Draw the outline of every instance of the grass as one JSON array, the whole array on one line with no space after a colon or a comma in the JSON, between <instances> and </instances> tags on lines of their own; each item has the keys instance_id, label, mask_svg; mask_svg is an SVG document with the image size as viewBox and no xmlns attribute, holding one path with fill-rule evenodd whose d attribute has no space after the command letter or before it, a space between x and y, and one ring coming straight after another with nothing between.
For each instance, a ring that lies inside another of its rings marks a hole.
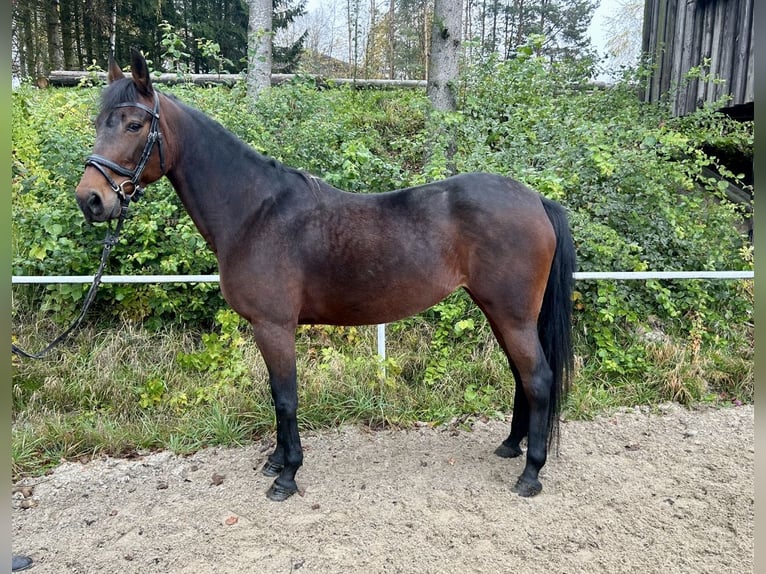
<instances>
[{"instance_id":1,"label":"grass","mask_svg":"<svg viewBox=\"0 0 766 574\"><path fill-rule=\"evenodd\" d=\"M241 325L227 321L210 336L172 326L155 333L129 323L114 327L86 326L44 361L13 359L13 392L12 465L14 477L42 473L60 462L108 454L116 456L161 448L184 454L209 445L242 445L275 431L266 370L256 347ZM297 334L299 385L299 428L317 430L349 423L404 427L420 422L437 424L476 413L491 417L512 411L514 382L504 358L486 325L479 325L469 341L458 341L450 351L444 377L427 383L424 374L433 358L434 330L425 319L416 318L388 329L386 379L376 358L375 328L304 327ZM570 419L587 419L621 406L648 405L664 402L728 404L753 401L752 341L748 338L709 349L699 341L668 339L645 344L645 365L639 373L609 374L584 348L577 348L576 376L563 415ZM35 350L57 327L33 316L21 322L16 337Z\"/></svg>"}]
</instances>

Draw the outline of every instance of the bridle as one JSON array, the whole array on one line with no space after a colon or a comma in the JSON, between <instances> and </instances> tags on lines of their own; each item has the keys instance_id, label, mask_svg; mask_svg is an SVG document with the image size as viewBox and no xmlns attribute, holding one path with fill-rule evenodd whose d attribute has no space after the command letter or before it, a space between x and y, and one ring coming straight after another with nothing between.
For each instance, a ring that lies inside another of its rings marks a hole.
<instances>
[{"instance_id":1,"label":"bridle","mask_svg":"<svg viewBox=\"0 0 766 574\"><path fill-rule=\"evenodd\" d=\"M100 264L85 298L80 313L70 326L38 354L31 353L12 343L12 353L22 357L40 359L46 356L50 351L64 340L79 326L96 295L112 248L117 244L122 227L126 219L130 202L138 200L144 191L139 182L156 142L159 152L161 172L165 174L165 167L162 143L162 136L159 130L159 95L154 91L154 110L139 102L117 104L115 107L137 107L149 113L152 118L150 129L145 146L135 169L130 170L98 154L91 154L86 158L85 165L95 167L104 177L120 199L121 209L116 228L114 232L109 229L104 240ZM123 176L129 178L117 184L104 168ZM126 184L130 184L131 190L126 190Z\"/></svg>"},{"instance_id":2,"label":"bridle","mask_svg":"<svg viewBox=\"0 0 766 574\"><path fill-rule=\"evenodd\" d=\"M96 154L91 154L86 158L85 165L95 167L105 178L114 192L118 195L123 205L127 204L131 201L138 201L145 190L139 184L140 180L156 142L158 146L161 172L165 174L165 167L161 133L159 127L160 110L158 93L154 90L154 108L152 109L140 102L127 102L118 104L113 107L135 107L143 110L150 114L152 118L147 140L140 158L135 168L131 170L122 166L103 156ZM105 168L122 176L129 178L117 184L108 173ZM126 189L126 184L129 184L130 190Z\"/></svg>"}]
</instances>

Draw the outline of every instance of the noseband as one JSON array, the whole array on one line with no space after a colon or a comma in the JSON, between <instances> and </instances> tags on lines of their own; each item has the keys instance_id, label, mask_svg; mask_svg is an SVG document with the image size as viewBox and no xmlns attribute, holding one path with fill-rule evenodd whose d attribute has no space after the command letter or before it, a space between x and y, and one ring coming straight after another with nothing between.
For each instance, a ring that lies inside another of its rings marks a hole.
<instances>
[{"instance_id":1,"label":"noseband","mask_svg":"<svg viewBox=\"0 0 766 574\"><path fill-rule=\"evenodd\" d=\"M86 158L85 165L95 167L104 177L112 189L118 196L123 204L127 204L130 200L138 201L145 189L138 184L156 142L158 146L161 171L164 175L165 169L162 141L162 135L159 130L159 122L160 114L158 93L154 90L154 110L139 102L129 102L118 104L113 107L134 107L142 109L151 115L152 119L149 133L141 156L135 168L131 170L120 165L107 158L97 154L91 154ZM107 172L105 167L113 172L129 178L117 184ZM128 191L125 187L127 183L132 190Z\"/></svg>"}]
</instances>

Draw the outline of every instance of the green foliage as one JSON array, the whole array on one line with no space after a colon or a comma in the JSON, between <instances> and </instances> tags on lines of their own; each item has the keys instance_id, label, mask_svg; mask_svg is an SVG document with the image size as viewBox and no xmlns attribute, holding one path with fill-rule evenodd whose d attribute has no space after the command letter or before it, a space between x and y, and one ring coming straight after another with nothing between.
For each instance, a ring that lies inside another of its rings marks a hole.
<instances>
[{"instance_id":1,"label":"green foliage","mask_svg":"<svg viewBox=\"0 0 766 574\"><path fill-rule=\"evenodd\" d=\"M568 207L581 270L752 269L752 252L735 226L743 215L724 199L719 181L708 177L706 167L744 188L741 174L731 173L704 150L710 145L752 155L752 125L731 122L707 108L687 118L672 118L664 108L637 101L633 76L606 91L581 87L591 71L589 61L549 63L529 48L508 62L488 61L464 74L458 112L438 118L455 137L454 163L458 171L487 170L512 176ZM131 436L114 435L113 449L137 444L190 450L208 441L243 440L247 433L269 430L273 421L263 367L238 318L226 308L216 285L103 285L91 314L106 324L144 325L149 333L183 325L199 334L150 361L127 355L133 345L123 344L115 351L99 332L72 350L75 365L46 367L22 364L14 376L14 412L59 413L47 424L32 420L36 435L19 422L18 461L28 461L43 435L51 453L67 456L93 446L97 416L116 417L129 427ZM600 408L664 400L750 400L752 396L752 281L579 281L574 292L577 375L567 412L584 417ZM302 426L316 427L355 419L375 424L405 424L414 420L443 421L467 412L488 414L512 408L513 378L483 316L462 291L419 316L391 326L385 379L373 354L374 344L365 330L307 326L298 333ZM310 171L338 187L365 194L403 187L441 177L447 170L446 138L434 137L427 125L428 101L418 91L355 91L348 88L319 89L307 79L274 88L251 108L243 85L202 89L184 85L164 89L208 113L255 148L287 164ZM99 87L40 91L25 85L13 93L13 274L93 274L100 253L104 227L86 225L71 195L93 142L90 118L97 112ZM107 272L118 274L215 274L216 263L167 181L161 180L133 208ZM77 313L86 288L76 285L14 288L14 326L20 341L43 338ZM80 375L86 364L101 376ZM244 414L248 428L237 425Z\"/></svg>"},{"instance_id":2,"label":"green foliage","mask_svg":"<svg viewBox=\"0 0 766 574\"><path fill-rule=\"evenodd\" d=\"M726 171L715 158L703 152L704 145L729 145L740 153L752 154L752 125L734 123L707 108L685 119L672 118L663 107L638 102L632 78L606 90L583 90L581 81L589 75L589 61L551 63L533 56L534 50L522 50L514 61L500 62L491 60L465 78L456 164L458 171L484 170L511 175L569 208L581 271L636 270L748 269L750 265L737 253L744 242L735 225L744 215L721 197L721 182L705 177L703 168L712 168L744 188L741 175ZM650 316L659 318L666 329L685 331L688 314L700 311L714 327L705 336L722 329L734 334L750 314L748 302L735 296L738 286L729 282L686 281L661 283L651 282L581 282L576 286L576 320L587 336L589 357L616 376L645 369L642 346L635 338L635 325Z\"/></svg>"},{"instance_id":3,"label":"green foliage","mask_svg":"<svg viewBox=\"0 0 766 574\"><path fill-rule=\"evenodd\" d=\"M186 50L188 49L186 43L182 37L167 20L164 20L158 25L162 33L162 38L160 42L162 49L162 58L170 69L175 71L180 76L182 76L190 71L187 62L191 55Z\"/></svg>"},{"instance_id":4,"label":"green foliage","mask_svg":"<svg viewBox=\"0 0 766 574\"><path fill-rule=\"evenodd\" d=\"M240 317L230 309L221 309L216 315L216 322L220 327L220 333L206 333L202 335L202 349L192 353L180 353L177 358L179 365L184 368L191 369L205 375L210 383L204 389L200 391L196 398L197 402L203 401L211 402L219 398L220 393L229 386L245 385L249 383L249 368L245 362L242 347L245 341L240 332L239 327L242 321Z\"/></svg>"},{"instance_id":5,"label":"green foliage","mask_svg":"<svg viewBox=\"0 0 766 574\"><path fill-rule=\"evenodd\" d=\"M437 304L426 313L426 317L430 318L435 326L431 336L431 342L427 364L424 375L424 383L430 386L439 384L452 370L461 368L469 359L471 348L477 341L476 324L482 324L486 322L464 293L458 293ZM407 322L403 322L402 328L408 328Z\"/></svg>"}]
</instances>

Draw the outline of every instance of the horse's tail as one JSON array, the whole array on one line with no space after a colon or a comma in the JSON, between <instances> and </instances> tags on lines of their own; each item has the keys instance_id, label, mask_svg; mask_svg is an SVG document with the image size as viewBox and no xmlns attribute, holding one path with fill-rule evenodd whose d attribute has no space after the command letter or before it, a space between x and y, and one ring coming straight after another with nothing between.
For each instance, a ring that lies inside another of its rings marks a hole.
<instances>
[{"instance_id":1,"label":"horse's tail","mask_svg":"<svg viewBox=\"0 0 766 574\"><path fill-rule=\"evenodd\" d=\"M568 393L573 368L572 327L571 323L572 309L573 274L576 269L576 253L565 209L560 204L542 197L544 209L554 228L557 241L555 252L538 321L538 333L545 357L553 374L553 383L551 387L548 427L549 433L549 448L555 439L558 448L559 413Z\"/></svg>"}]
</instances>

